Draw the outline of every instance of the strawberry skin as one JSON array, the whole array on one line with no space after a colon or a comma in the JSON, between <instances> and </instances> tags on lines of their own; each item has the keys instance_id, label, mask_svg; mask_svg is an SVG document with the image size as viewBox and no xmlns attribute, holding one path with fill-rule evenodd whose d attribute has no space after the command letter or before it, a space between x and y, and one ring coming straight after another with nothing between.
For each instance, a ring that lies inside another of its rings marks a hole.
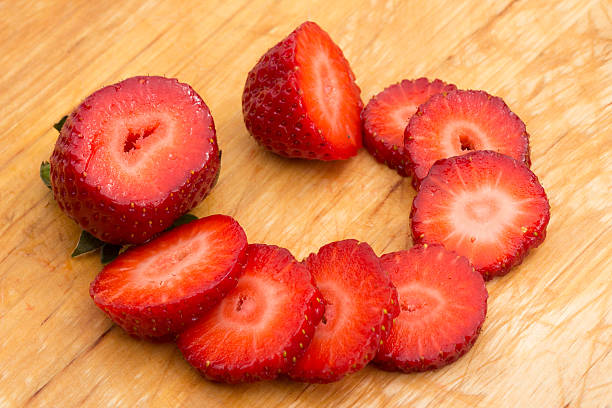
<instances>
[{"instance_id":1,"label":"strawberry skin","mask_svg":"<svg viewBox=\"0 0 612 408\"><path fill-rule=\"evenodd\" d=\"M488 294L482 276L476 272L466 258L447 250L442 245L416 245L408 251L402 251L383 255L380 260L384 270L389 274L399 293L400 314L395 320L387 341L379 349L374 362L383 369L408 372L421 371L438 368L453 362L469 350L478 336L486 315Z\"/></svg>"},{"instance_id":2,"label":"strawberry skin","mask_svg":"<svg viewBox=\"0 0 612 408\"><path fill-rule=\"evenodd\" d=\"M216 304L236 285L244 265L247 245L246 235L240 225L233 218L223 215L212 215L175 228L140 246L130 248L103 269L90 285L90 295L98 307L132 336L157 340L170 340Z\"/></svg>"},{"instance_id":3,"label":"strawberry skin","mask_svg":"<svg viewBox=\"0 0 612 408\"><path fill-rule=\"evenodd\" d=\"M326 160L346 159L356 154L362 143L360 112L363 106L360 96L360 89L355 83L354 75L340 48L332 41L329 35L314 22L305 22L265 54L248 74L242 98L243 116L248 131L260 144L279 155L287 157Z\"/></svg>"},{"instance_id":4,"label":"strawberry skin","mask_svg":"<svg viewBox=\"0 0 612 408\"><path fill-rule=\"evenodd\" d=\"M430 81L426 78L420 78L415 80L405 80L390 86L371 98L362 113L364 131L363 142L364 146L375 158L378 162L386 164L389 168L394 169L402 176L410 175L405 167L404 133L410 119L414 114L419 106L424 103L432 96L439 93L450 92L456 90L456 85L447 84L438 79Z\"/></svg>"},{"instance_id":5,"label":"strawberry skin","mask_svg":"<svg viewBox=\"0 0 612 408\"><path fill-rule=\"evenodd\" d=\"M228 383L249 382L276 378L280 374L286 372L304 352L312 340L316 325L320 320L324 310L322 298L307 268L297 262L287 249L269 245L253 244L248 246L246 266L237 286L222 300L220 304L179 336L177 344L187 361L209 379Z\"/></svg>"},{"instance_id":6,"label":"strawberry skin","mask_svg":"<svg viewBox=\"0 0 612 408\"><path fill-rule=\"evenodd\" d=\"M379 347L386 340L393 321L399 312L397 293L387 274L383 271L379 260L369 245L355 240L345 240L324 245L316 254L312 254L303 262L312 273L325 301L325 315L318 326L311 344L304 355L290 371L289 375L292 379L306 382L327 383L339 380L345 376L362 368L373 359Z\"/></svg>"},{"instance_id":7,"label":"strawberry skin","mask_svg":"<svg viewBox=\"0 0 612 408\"><path fill-rule=\"evenodd\" d=\"M84 229L100 240L116 244L135 244L144 242L171 226L175 219L201 202L216 182L220 166L220 158L213 120L208 108L200 97L189 85L163 77L134 77L98 90L84 100L69 116L62 128L50 161L50 176L54 197L61 209Z\"/></svg>"},{"instance_id":8,"label":"strawberry skin","mask_svg":"<svg viewBox=\"0 0 612 408\"><path fill-rule=\"evenodd\" d=\"M534 173L522 163L510 157L491 151L476 151L467 154L437 161L423 181L413 202L411 214L412 233L415 243L438 243L468 258L474 267L487 279L506 274L514 266L520 264L531 248L535 248L543 242L550 216L550 209L546 194Z\"/></svg>"},{"instance_id":9,"label":"strawberry skin","mask_svg":"<svg viewBox=\"0 0 612 408\"><path fill-rule=\"evenodd\" d=\"M478 150L490 150L507 155L530 166L529 137L525 125L517 115L513 113L501 98L492 96L483 91L465 90L458 90L432 96L427 102L420 106L417 112L411 119L405 131L405 145L407 164L413 175L413 185L417 187L435 162L440 159L459 155Z\"/></svg>"}]
</instances>

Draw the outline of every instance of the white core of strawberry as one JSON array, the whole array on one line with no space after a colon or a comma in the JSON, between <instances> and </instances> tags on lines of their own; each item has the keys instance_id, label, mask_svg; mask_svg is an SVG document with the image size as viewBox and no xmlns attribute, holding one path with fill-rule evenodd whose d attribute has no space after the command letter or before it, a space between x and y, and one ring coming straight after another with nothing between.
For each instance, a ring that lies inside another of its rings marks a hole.
<instances>
[{"instance_id":1,"label":"white core of strawberry","mask_svg":"<svg viewBox=\"0 0 612 408\"><path fill-rule=\"evenodd\" d=\"M444 153L445 157L450 157L467 153L467 150L473 150L492 149L491 143L486 132L481 129L478 125L470 121L462 120L452 120L446 124L440 133L440 145L441 149ZM469 144L469 148L465 147Z\"/></svg>"}]
</instances>

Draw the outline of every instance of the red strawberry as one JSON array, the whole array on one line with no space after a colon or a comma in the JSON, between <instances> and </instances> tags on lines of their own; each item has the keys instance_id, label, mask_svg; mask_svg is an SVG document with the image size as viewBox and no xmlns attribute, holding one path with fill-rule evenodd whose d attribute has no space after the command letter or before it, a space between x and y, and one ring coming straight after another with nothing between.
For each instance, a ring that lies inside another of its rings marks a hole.
<instances>
[{"instance_id":1,"label":"red strawberry","mask_svg":"<svg viewBox=\"0 0 612 408\"><path fill-rule=\"evenodd\" d=\"M100 89L85 99L68 118L62 128L50 161L50 174L54 197L63 211L94 236L104 241L117 244L141 243L169 227L176 218L198 204L209 192L218 176L220 161L213 120L207 106L191 87L176 80L160 77L134 77Z\"/></svg>"},{"instance_id":2,"label":"red strawberry","mask_svg":"<svg viewBox=\"0 0 612 408\"><path fill-rule=\"evenodd\" d=\"M325 160L345 159L355 155L362 144L360 113L363 105L360 96L360 90L354 81L354 75L340 49L316 23L306 21L287 37L268 51L248 74L242 99L243 113L247 129L260 144L281 156Z\"/></svg>"},{"instance_id":3,"label":"red strawberry","mask_svg":"<svg viewBox=\"0 0 612 408\"><path fill-rule=\"evenodd\" d=\"M363 143L367 150L380 162L397 171L402 176L408 175L404 166L406 161L404 151L404 133L410 119L417 110L418 106L424 103L433 95L444 92L450 92L457 89L455 85L445 83L437 79L431 82L426 78L420 78L415 80L405 80L386 88L370 100L362 113L364 132Z\"/></svg>"},{"instance_id":4,"label":"red strawberry","mask_svg":"<svg viewBox=\"0 0 612 408\"><path fill-rule=\"evenodd\" d=\"M513 266L519 264L531 248L536 247L544 240L549 219L549 205L545 192L534 173L523 164L507 156L491 151L476 151L464 155L441 160L435 163L424 180L413 202L411 217L413 239L418 243L439 243L461 255L466 256L485 279L506 274Z\"/></svg>"},{"instance_id":5,"label":"red strawberry","mask_svg":"<svg viewBox=\"0 0 612 408\"><path fill-rule=\"evenodd\" d=\"M326 303L325 315L318 326L311 344L304 355L289 373L290 377L296 380L308 382L325 383L339 380L344 376L360 369L373 359L380 345L384 343L391 327L393 318L399 313L397 293L388 276L382 269L379 260L369 245L355 240L345 240L324 245L316 254L312 254L303 262L312 273Z\"/></svg>"},{"instance_id":6,"label":"red strawberry","mask_svg":"<svg viewBox=\"0 0 612 408\"><path fill-rule=\"evenodd\" d=\"M439 159L460 155L475 150L490 150L508 155L530 167L529 146L529 137L524 124L508 107L501 98L492 96L483 91L469 91L458 90L444 94L439 94L432 97L425 104L421 105L410 121L405 131L405 148L409 167L413 173L413 184L416 188L427 174L431 166Z\"/></svg>"},{"instance_id":7,"label":"red strawberry","mask_svg":"<svg viewBox=\"0 0 612 408\"><path fill-rule=\"evenodd\" d=\"M249 246L247 250L247 263L238 284L218 306L179 336L177 344L187 361L209 379L232 383L271 379L288 370L302 354L312 339L316 324L320 321L324 308L324 304L309 272L284 248L258 244Z\"/></svg>"},{"instance_id":8,"label":"red strawberry","mask_svg":"<svg viewBox=\"0 0 612 408\"><path fill-rule=\"evenodd\" d=\"M395 320L388 339L380 348L374 361L383 368L389 370L400 370L405 372L422 371L441 367L454 361L469 350L478 336L486 315L488 294L482 276L474 270L467 259L447 250L441 245L425 245L416 245L408 251L403 251L382 255L381 260L383 268L390 276L398 291L401 311Z\"/></svg>"},{"instance_id":9,"label":"red strawberry","mask_svg":"<svg viewBox=\"0 0 612 408\"><path fill-rule=\"evenodd\" d=\"M245 232L236 221L226 215L212 215L178 227L141 246L133 247L122 254L102 270L90 286L90 294L95 302L113 321L135 337L168 340L221 300L236 284L243 267L247 244Z\"/></svg>"}]
</instances>

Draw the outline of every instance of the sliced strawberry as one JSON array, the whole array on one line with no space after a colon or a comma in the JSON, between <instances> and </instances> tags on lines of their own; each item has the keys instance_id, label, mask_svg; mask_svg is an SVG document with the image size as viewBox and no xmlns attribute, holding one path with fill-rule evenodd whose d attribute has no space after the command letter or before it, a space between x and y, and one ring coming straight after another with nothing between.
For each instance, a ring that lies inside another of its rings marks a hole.
<instances>
[{"instance_id":1,"label":"sliced strawberry","mask_svg":"<svg viewBox=\"0 0 612 408\"><path fill-rule=\"evenodd\" d=\"M436 94L456 90L456 85L447 84L437 79L431 82L426 78L420 78L415 80L405 80L386 88L369 101L362 113L364 129L363 143L367 150L380 162L397 171L402 176L408 176L405 167L406 161L404 153L404 133L410 119L417 110L418 106L424 103L432 96Z\"/></svg>"},{"instance_id":2,"label":"sliced strawberry","mask_svg":"<svg viewBox=\"0 0 612 408\"><path fill-rule=\"evenodd\" d=\"M326 303L325 314L315 333L313 341L303 356L289 373L290 377L296 380L308 382L325 383L336 381L347 375L360 369L373 359L379 346L384 343L394 318L399 312L396 289L392 284L387 274L383 272L380 262L369 245L355 240L346 240L328 244L319 249L318 254L311 254L304 262L313 275Z\"/></svg>"},{"instance_id":3,"label":"sliced strawberry","mask_svg":"<svg viewBox=\"0 0 612 408\"><path fill-rule=\"evenodd\" d=\"M247 244L245 232L233 218L223 215L212 215L178 227L141 246L133 247L122 254L102 270L90 286L90 294L95 302L113 321L135 337L165 340L169 340L221 300L236 284L243 267Z\"/></svg>"},{"instance_id":4,"label":"sliced strawberry","mask_svg":"<svg viewBox=\"0 0 612 408\"><path fill-rule=\"evenodd\" d=\"M421 182L421 186L413 202L411 217L413 239L418 243L439 243L461 255L466 256L485 279L506 274L513 266L519 264L530 249L536 247L544 241L549 217L549 205L545 192L534 173L523 164L507 156L491 151L476 151L464 155L438 161L432 167L427 177Z\"/></svg>"},{"instance_id":5,"label":"sliced strawberry","mask_svg":"<svg viewBox=\"0 0 612 408\"><path fill-rule=\"evenodd\" d=\"M466 258L447 250L442 245L416 245L408 251L403 251L382 255L381 260L383 268L390 276L398 291L401 311L396 319L386 342L381 345L374 361L380 366L388 370L398 370L406 372L421 371L437 368L453 362L469 350L478 336L486 315L488 294L482 276L476 272Z\"/></svg>"},{"instance_id":6,"label":"sliced strawberry","mask_svg":"<svg viewBox=\"0 0 612 408\"><path fill-rule=\"evenodd\" d=\"M54 197L63 211L94 236L104 241L117 244L142 243L170 226L175 219L195 206L207 195L218 177L220 161L213 120L208 107L191 87L176 80L162 77L134 77L98 90L83 101L67 119L63 125L50 162L50 174Z\"/></svg>"},{"instance_id":7,"label":"sliced strawberry","mask_svg":"<svg viewBox=\"0 0 612 408\"><path fill-rule=\"evenodd\" d=\"M261 144L281 156L325 160L345 159L355 155L362 144L360 113L363 105L360 96L360 89L355 83L353 73L341 50L315 22L305 22L289 35L266 53L249 73L244 89L242 101L245 124L250 133Z\"/></svg>"},{"instance_id":8,"label":"sliced strawberry","mask_svg":"<svg viewBox=\"0 0 612 408\"><path fill-rule=\"evenodd\" d=\"M460 155L476 150L491 150L507 155L530 166L529 147L529 138L524 123L512 112L501 98L492 96L483 91L471 91L457 90L449 93L435 95L420 107L409 123L405 131L405 148L409 167L413 173L413 184L417 187L422 179L426 176L431 166L439 159Z\"/></svg>"},{"instance_id":9,"label":"sliced strawberry","mask_svg":"<svg viewBox=\"0 0 612 408\"><path fill-rule=\"evenodd\" d=\"M256 244L247 248L247 261L244 272L237 285L218 306L179 336L177 344L188 362L209 379L231 383L271 379L288 370L303 353L310 343L316 326L323 314L324 304L310 273L285 249L274 246Z\"/></svg>"}]
</instances>

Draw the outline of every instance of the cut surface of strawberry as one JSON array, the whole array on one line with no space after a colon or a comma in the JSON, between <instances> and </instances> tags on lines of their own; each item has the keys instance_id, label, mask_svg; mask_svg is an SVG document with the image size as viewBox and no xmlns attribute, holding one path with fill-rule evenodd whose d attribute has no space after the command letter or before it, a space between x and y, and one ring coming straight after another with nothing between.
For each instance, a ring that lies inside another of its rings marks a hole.
<instances>
[{"instance_id":1,"label":"cut surface of strawberry","mask_svg":"<svg viewBox=\"0 0 612 408\"><path fill-rule=\"evenodd\" d=\"M436 94L456 90L456 85L447 84L438 79L430 82L427 78L420 78L415 80L404 80L386 88L381 92L371 98L362 113L364 130L363 143L367 150L380 162L397 171L402 176L408 176L405 168L406 160L404 150L404 133L410 119L414 114L419 106L427 101L432 96Z\"/></svg>"},{"instance_id":2,"label":"cut surface of strawberry","mask_svg":"<svg viewBox=\"0 0 612 408\"><path fill-rule=\"evenodd\" d=\"M491 151L476 151L464 155L440 160L433 165L428 176L423 180L413 203L411 215L412 233L415 243L440 243L450 250L467 257L476 269L487 279L505 274L514 266L521 262L529 250L541 244L545 238L547 225L550 217L547 197L535 174L523 164L507 156Z\"/></svg>"},{"instance_id":3,"label":"cut surface of strawberry","mask_svg":"<svg viewBox=\"0 0 612 408\"><path fill-rule=\"evenodd\" d=\"M230 217L223 215L212 215L175 228L147 243L127 250L102 270L90 286L90 294L97 306L105 312L113 321L135 337L168 340L214 306L236 285L244 264L247 245L246 235L238 223Z\"/></svg>"},{"instance_id":4,"label":"cut surface of strawberry","mask_svg":"<svg viewBox=\"0 0 612 408\"><path fill-rule=\"evenodd\" d=\"M261 144L281 156L325 160L345 159L355 155L362 144L360 112L363 106L360 96L360 89L355 83L354 75L342 52L326 32L313 22L305 22L266 53L249 73L244 89L242 101L245 124L250 133Z\"/></svg>"},{"instance_id":5,"label":"cut surface of strawberry","mask_svg":"<svg viewBox=\"0 0 612 408\"><path fill-rule=\"evenodd\" d=\"M381 257L382 268L389 274L399 293L400 312L394 323L387 341L380 347L374 361L378 365L388 370L398 370L406 372L421 371L438 368L453 362L469 350L477 338L486 315L488 294L482 276L474 270L467 258L447 250L442 245L416 245L409 250L386 254Z\"/></svg>"},{"instance_id":6,"label":"cut surface of strawberry","mask_svg":"<svg viewBox=\"0 0 612 408\"><path fill-rule=\"evenodd\" d=\"M134 77L98 90L84 100L67 119L62 128L50 161L50 175L54 196L60 207L84 229L100 240L117 244L142 243L170 226L173 220L198 204L209 192L218 176L220 160L213 120L208 107L191 87L174 79L154 77Z\"/></svg>"},{"instance_id":7,"label":"cut surface of strawberry","mask_svg":"<svg viewBox=\"0 0 612 408\"><path fill-rule=\"evenodd\" d=\"M304 352L312 339L316 324L320 321L324 308L322 298L307 268L296 261L287 249L259 244L248 245L246 265L237 286L212 310L179 336L177 343L186 360L206 377L212 380L232 383L271 379L287 371Z\"/></svg>"},{"instance_id":8,"label":"cut surface of strawberry","mask_svg":"<svg viewBox=\"0 0 612 408\"><path fill-rule=\"evenodd\" d=\"M373 359L380 344L384 343L391 327L393 319L399 311L396 291L387 274L383 272L380 262L369 245L355 240L344 240L326 245L303 261L313 275L326 304L324 317L317 327L313 340L305 354L289 372L289 376L293 379L306 382L325 383L336 381L349 374L362 368Z\"/></svg>"},{"instance_id":9,"label":"cut surface of strawberry","mask_svg":"<svg viewBox=\"0 0 612 408\"><path fill-rule=\"evenodd\" d=\"M407 163L413 174L413 183L416 188L434 163L440 159L459 155L478 150L490 150L510 156L530 166L529 145L529 136L526 131L525 124L512 112L501 98L492 96L483 91L457 90L451 92L432 96L426 103L422 105L411 119L405 131L405 144Z\"/></svg>"}]
</instances>

